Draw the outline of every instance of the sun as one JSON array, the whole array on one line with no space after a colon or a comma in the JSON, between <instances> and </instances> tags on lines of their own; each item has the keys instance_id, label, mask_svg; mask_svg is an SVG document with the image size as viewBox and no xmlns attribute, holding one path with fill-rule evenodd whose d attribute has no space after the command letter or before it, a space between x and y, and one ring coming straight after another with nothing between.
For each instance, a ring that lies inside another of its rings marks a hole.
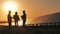
<instances>
[{"instance_id":1,"label":"sun","mask_svg":"<svg viewBox=\"0 0 60 34\"><path fill-rule=\"evenodd\" d=\"M12 2L6 2L4 5L4 7L5 11L9 11L9 10L13 11L13 12L17 10L17 8L16 3Z\"/></svg>"}]
</instances>

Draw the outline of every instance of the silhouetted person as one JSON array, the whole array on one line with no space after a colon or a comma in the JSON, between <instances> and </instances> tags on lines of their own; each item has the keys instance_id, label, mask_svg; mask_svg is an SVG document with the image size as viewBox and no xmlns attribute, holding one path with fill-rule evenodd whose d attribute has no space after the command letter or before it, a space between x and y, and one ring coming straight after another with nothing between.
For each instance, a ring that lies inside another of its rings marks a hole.
<instances>
[{"instance_id":1,"label":"silhouetted person","mask_svg":"<svg viewBox=\"0 0 60 34\"><path fill-rule=\"evenodd\" d=\"M23 20L23 26L25 26L26 18L26 14L24 9L23 11L23 15L21 16Z\"/></svg>"},{"instance_id":2,"label":"silhouetted person","mask_svg":"<svg viewBox=\"0 0 60 34\"><path fill-rule=\"evenodd\" d=\"M18 26L18 21L20 20L17 12L15 12L15 15L13 17L15 22L15 26Z\"/></svg>"},{"instance_id":3,"label":"silhouetted person","mask_svg":"<svg viewBox=\"0 0 60 34\"><path fill-rule=\"evenodd\" d=\"M11 14L11 11L9 9L9 12L7 16L8 21L9 25L10 28L12 20Z\"/></svg>"}]
</instances>

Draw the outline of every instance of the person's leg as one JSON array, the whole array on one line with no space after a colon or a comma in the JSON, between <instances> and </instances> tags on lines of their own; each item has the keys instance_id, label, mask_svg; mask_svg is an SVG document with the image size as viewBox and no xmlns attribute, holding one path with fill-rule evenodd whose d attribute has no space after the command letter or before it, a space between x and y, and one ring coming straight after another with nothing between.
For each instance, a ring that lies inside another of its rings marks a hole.
<instances>
[{"instance_id":1,"label":"person's leg","mask_svg":"<svg viewBox=\"0 0 60 34\"><path fill-rule=\"evenodd\" d=\"M23 22L23 27L24 25L24 20Z\"/></svg>"},{"instance_id":2,"label":"person's leg","mask_svg":"<svg viewBox=\"0 0 60 34\"><path fill-rule=\"evenodd\" d=\"M10 26L10 21L9 23L9 28Z\"/></svg>"},{"instance_id":3,"label":"person's leg","mask_svg":"<svg viewBox=\"0 0 60 34\"><path fill-rule=\"evenodd\" d=\"M9 26L11 26L11 22L9 22Z\"/></svg>"},{"instance_id":4,"label":"person's leg","mask_svg":"<svg viewBox=\"0 0 60 34\"><path fill-rule=\"evenodd\" d=\"M11 21L10 23L10 28L11 26Z\"/></svg>"},{"instance_id":5,"label":"person's leg","mask_svg":"<svg viewBox=\"0 0 60 34\"><path fill-rule=\"evenodd\" d=\"M16 25L16 20L15 22L15 27Z\"/></svg>"},{"instance_id":6,"label":"person's leg","mask_svg":"<svg viewBox=\"0 0 60 34\"><path fill-rule=\"evenodd\" d=\"M11 29L11 20L9 23L9 29Z\"/></svg>"},{"instance_id":7,"label":"person's leg","mask_svg":"<svg viewBox=\"0 0 60 34\"><path fill-rule=\"evenodd\" d=\"M23 21L23 26L25 26L25 21Z\"/></svg>"},{"instance_id":8,"label":"person's leg","mask_svg":"<svg viewBox=\"0 0 60 34\"><path fill-rule=\"evenodd\" d=\"M17 27L18 25L18 20L17 22Z\"/></svg>"}]
</instances>

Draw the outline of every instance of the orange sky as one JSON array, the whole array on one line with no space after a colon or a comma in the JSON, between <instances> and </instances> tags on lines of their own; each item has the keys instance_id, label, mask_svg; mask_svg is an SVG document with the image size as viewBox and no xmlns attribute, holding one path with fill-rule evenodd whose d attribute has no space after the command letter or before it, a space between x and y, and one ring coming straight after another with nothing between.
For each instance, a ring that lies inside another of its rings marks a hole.
<instances>
[{"instance_id":1,"label":"orange sky","mask_svg":"<svg viewBox=\"0 0 60 34\"><path fill-rule=\"evenodd\" d=\"M60 0L0 0L0 21L6 21L7 19L7 11L4 10L4 6L6 2L14 2L17 6L17 10L15 11L18 11L20 17L22 15L22 11L25 10L26 10L27 15L27 19L31 19L35 18L39 16L42 16L54 13L59 12L60 12Z\"/></svg>"}]
</instances>

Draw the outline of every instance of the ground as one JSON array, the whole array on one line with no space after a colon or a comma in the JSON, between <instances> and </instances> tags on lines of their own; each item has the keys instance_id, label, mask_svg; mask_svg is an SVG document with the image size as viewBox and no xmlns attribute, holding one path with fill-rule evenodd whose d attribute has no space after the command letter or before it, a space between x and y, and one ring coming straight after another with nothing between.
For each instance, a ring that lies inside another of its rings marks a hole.
<instances>
[{"instance_id":1,"label":"ground","mask_svg":"<svg viewBox=\"0 0 60 34\"><path fill-rule=\"evenodd\" d=\"M29 26L22 27L24 26L19 26L17 27L13 26L10 28L7 26L0 26L0 34L59 34L60 32L60 28L43 28L39 26L30 26L28 27Z\"/></svg>"}]
</instances>

